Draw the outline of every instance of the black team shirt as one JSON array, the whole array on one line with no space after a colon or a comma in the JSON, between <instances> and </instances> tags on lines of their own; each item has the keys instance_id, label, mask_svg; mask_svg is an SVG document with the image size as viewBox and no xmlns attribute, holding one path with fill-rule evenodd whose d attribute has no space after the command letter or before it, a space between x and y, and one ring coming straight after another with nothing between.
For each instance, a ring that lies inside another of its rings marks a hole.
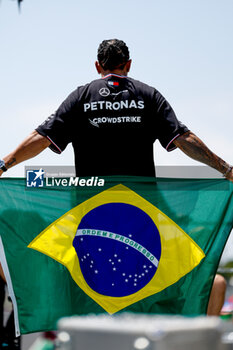
<instances>
[{"instance_id":1,"label":"black team shirt","mask_svg":"<svg viewBox=\"0 0 233 350\"><path fill-rule=\"evenodd\" d=\"M51 143L50 148L60 154L71 141L74 149L76 172L76 176L126 175L145 176L155 176L155 171L153 157L153 144L157 138L163 147L170 151L176 148L173 142L175 138L189 130L187 127L178 121L173 110L167 101L156 89L134 79L113 74L110 74L101 79L95 80L84 86L80 86L68 96L55 113L36 129L38 133L48 138Z\"/></svg>"}]
</instances>

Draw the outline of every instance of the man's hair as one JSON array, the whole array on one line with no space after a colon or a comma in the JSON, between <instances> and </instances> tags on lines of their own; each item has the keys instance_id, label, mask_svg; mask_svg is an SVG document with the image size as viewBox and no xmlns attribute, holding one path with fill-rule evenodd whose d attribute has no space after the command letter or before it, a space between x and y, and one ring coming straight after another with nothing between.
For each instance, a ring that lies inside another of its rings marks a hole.
<instances>
[{"instance_id":1,"label":"man's hair","mask_svg":"<svg viewBox=\"0 0 233 350\"><path fill-rule=\"evenodd\" d=\"M98 61L104 70L112 70L118 68L123 68L129 59L129 50L127 46L124 41L116 39L111 39L107 40L104 40L99 46L97 56Z\"/></svg>"}]
</instances>

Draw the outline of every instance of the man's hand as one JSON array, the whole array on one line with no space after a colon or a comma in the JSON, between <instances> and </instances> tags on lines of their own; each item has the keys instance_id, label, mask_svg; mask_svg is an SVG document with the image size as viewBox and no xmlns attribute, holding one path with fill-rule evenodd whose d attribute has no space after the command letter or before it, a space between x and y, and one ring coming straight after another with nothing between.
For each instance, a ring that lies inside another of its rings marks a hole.
<instances>
[{"instance_id":1,"label":"man's hand","mask_svg":"<svg viewBox=\"0 0 233 350\"><path fill-rule=\"evenodd\" d=\"M233 170L228 163L227 163L215 154L194 134L190 130L174 140L174 144L179 148L187 155L193 159L201 162L217 170L225 176L225 173L227 179L233 182Z\"/></svg>"},{"instance_id":2,"label":"man's hand","mask_svg":"<svg viewBox=\"0 0 233 350\"><path fill-rule=\"evenodd\" d=\"M232 182L233 182L233 167L231 170L226 177L226 178Z\"/></svg>"},{"instance_id":3,"label":"man's hand","mask_svg":"<svg viewBox=\"0 0 233 350\"><path fill-rule=\"evenodd\" d=\"M34 157L44 150L46 148L51 144L49 140L45 137L41 135L36 131L33 131L14 151L7 156L3 158L4 159L6 168L8 169L21 162ZM0 176L1 176L3 172L1 169L0 172Z\"/></svg>"}]
</instances>

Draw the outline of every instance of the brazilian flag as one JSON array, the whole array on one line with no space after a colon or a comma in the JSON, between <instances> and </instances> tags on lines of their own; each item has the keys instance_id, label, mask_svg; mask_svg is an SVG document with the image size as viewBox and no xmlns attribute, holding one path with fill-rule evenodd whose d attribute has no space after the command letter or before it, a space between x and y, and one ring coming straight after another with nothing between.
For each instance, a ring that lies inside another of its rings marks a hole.
<instances>
[{"instance_id":1,"label":"brazilian flag","mask_svg":"<svg viewBox=\"0 0 233 350\"><path fill-rule=\"evenodd\" d=\"M130 177L113 177L105 178L104 186L80 186L66 187L62 186L27 188L25 179L0 179L0 232L1 236L0 247L1 261L15 309L15 320L18 334L55 329L57 320L63 316L106 313L113 314L125 311L139 313L198 315L206 313L210 291L220 258L233 224L233 184L224 179L177 179Z\"/></svg>"}]
</instances>

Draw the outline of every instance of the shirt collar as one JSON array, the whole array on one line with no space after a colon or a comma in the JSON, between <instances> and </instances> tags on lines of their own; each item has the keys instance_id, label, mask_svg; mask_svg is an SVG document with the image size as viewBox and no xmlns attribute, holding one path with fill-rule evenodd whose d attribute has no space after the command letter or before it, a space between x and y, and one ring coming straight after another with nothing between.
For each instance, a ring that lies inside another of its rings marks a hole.
<instances>
[{"instance_id":1,"label":"shirt collar","mask_svg":"<svg viewBox=\"0 0 233 350\"><path fill-rule=\"evenodd\" d=\"M104 79L112 76L120 78L127 78L127 76L124 76L112 73L110 73L105 76L101 78Z\"/></svg>"}]
</instances>

